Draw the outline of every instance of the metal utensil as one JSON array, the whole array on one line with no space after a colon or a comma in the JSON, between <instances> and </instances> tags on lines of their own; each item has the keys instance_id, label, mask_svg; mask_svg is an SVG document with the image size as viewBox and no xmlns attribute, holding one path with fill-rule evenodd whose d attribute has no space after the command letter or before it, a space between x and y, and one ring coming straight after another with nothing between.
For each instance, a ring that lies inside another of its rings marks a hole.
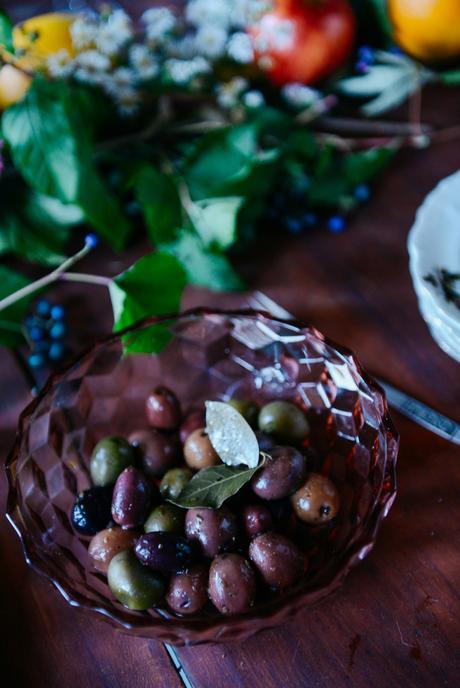
<instances>
[{"instance_id":1,"label":"metal utensil","mask_svg":"<svg viewBox=\"0 0 460 688\"><path fill-rule=\"evenodd\" d=\"M447 417L386 382L376 377L377 381L385 391L389 405L396 410L416 423L437 435L454 443L460 445L460 424ZM258 310L264 310L281 319L292 319L293 315L262 292L256 290L247 301L247 305L251 308Z\"/></svg>"}]
</instances>

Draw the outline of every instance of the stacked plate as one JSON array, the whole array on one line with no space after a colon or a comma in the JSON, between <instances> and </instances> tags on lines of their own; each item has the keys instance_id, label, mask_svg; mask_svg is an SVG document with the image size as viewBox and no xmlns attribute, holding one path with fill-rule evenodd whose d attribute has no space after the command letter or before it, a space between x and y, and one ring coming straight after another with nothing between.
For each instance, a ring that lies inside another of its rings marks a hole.
<instances>
[{"instance_id":1,"label":"stacked plate","mask_svg":"<svg viewBox=\"0 0 460 688\"><path fill-rule=\"evenodd\" d=\"M415 222L410 231L408 239L408 247L410 259L410 270L421 313L428 325L433 337L441 348L460 363L460 309L453 303L446 300L443 289L426 280L427 275L436 274L441 267L452 273L460 273L460 171L442 180L427 196L417 212Z\"/></svg>"}]
</instances>

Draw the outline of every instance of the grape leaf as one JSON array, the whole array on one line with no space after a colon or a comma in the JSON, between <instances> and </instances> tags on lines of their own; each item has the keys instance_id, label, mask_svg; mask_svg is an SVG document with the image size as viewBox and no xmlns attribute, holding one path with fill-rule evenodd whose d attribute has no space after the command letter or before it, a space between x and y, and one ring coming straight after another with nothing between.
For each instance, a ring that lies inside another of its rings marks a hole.
<instances>
[{"instance_id":1,"label":"grape leaf","mask_svg":"<svg viewBox=\"0 0 460 688\"><path fill-rule=\"evenodd\" d=\"M213 401L206 401L206 429L211 443L220 458L226 465L233 466L244 464L250 468L254 468L258 465L260 451L256 435L242 415L231 405L223 402Z\"/></svg>"},{"instance_id":2,"label":"grape leaf","mask_svg":"<svg viewBox=\"0 0 460 688\"><path fill-rule=\"evenodd\" d=\"M24 343L24 336L22 333L21 323L28 309L32 296L21 299L21 300L5 309L0 311L0 344L7 347L14 347ZM29 280L22 275L4 266L0 266L0 300L29 284Z\"/></svg>"},{"instance_id":3,"label":"grape leaf","mask_svg":"<svg viewBox=\"0 0 460 688\"><path fill-rule=\"evenodd\" d=\"M237 228L237 219L238 213L243 203L243 199L239 197L226 197L220 198L204 199L191 204L187 209L190 218L196 231L206 248L214 248L218 250L225 250L232 246L236 240Z\"/></svg>"},{"instance_id":4,"label":"grape leaf","mask_svg":"<svg viewBox=\"0 0 460 688\"><path fill-rule=\"evenodd\" d=\"M220 508L225 501L239 491L253 476L260 467L240 469L242 468L221 465L201 470L191 479L183 489L176 500L168 500L182 508L204 507L209 508Z\"/></svg>"},{"instance_id":5,"label":"grape leaf","mask_svg":"<svg viewBox=\"0 0 460 688\"><path fill-rule=\"evenodd\" d=\"M152 165L144 164L135 174L132 181L135 191L136 198L143 211L149 235L155 245L173 240L182 224L182 209L178 191L171 177L156 170Z\"/></svg>"},{"instance_id":6,"label":"grape leaf","mask_svg":"<svg viewBox=\"0 0 460 688\"><path fill-rule=\"evenodd\" d=\"M182 292L187 281L184 269L174 257L165 253L158 252L144 256L128 269L114 278L109 287L110 294L114 316L114 332L121 329L148 315L162 315L173 314L179 310ZM160 351L167 343L171 336L166 325L156 324L124 338L125 350L129 352L138 352L152 353Z\"/></svg>"}]
</instances>

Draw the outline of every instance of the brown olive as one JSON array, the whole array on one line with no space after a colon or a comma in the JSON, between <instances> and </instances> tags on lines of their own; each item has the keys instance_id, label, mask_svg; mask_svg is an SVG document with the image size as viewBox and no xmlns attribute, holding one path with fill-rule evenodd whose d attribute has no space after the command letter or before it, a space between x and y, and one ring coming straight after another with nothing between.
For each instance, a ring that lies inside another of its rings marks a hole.
<instances>
[{"instance_id":1,"label":"brown olive","mask_svg":"<svg viewBox=\"0 0 460 688\"><path fill-rule=\"evenodd\" d=\"M185 443L188 437L195 429L201 428L205 426L205 412L203 410L195 411L191 413L185 418L180 427L179 433L182 444L186 444Z\"/></svg>"},{"instance_id":2,"label":"brown olive","mask_svg":"<svg viewBox=\"0 0 460 688\"><path fill-rule=\"evenodd\" d=\"M298 518L303 521L310 524L316 524L327 523L337 515L340 505L340 499L338 491L334 484L326 477L316 473L311 473L306 482L291 496L291 503L294 511Z\"/></svg>"},{"instance_id":3,"label":"brown olive","mask_svg":"<svg viewBox=\"0 0 460 688\"><path fill-rule=\"evenodd\" d=\"M258 536L249 544L249 558L258 570L264 580L269 586L281 589L288 586L301 576L304 570L304 557L300 549L290 540L284 536L273 532L268 532Z\"/></svg>"},{"instance_id":4,"label":"brown olive","mask_svg":"<svg viewBox=\"0 0 460 688\"><path fill-rule=\"evenodd\" d=\"M142 469L147 476L153 478L158 478L162 477L164 473L174 466L177 461L179 453L179 448L177 440L173 436L151 429L149 430L138 430L132 433L128 438L130 443L139 449L141 456Z\"/></svg>"},{"instance_id":5,"label":"brown olive","mask_svg":"<svg viewBox=\"0 0 460 688\"><path fill-rule=\"evenodd\" d=\"M231 553L220 555L214 558L210 568L209 577L209 595L215 607L223 614L235 614L248 611L254 603L256 592L256 579L255 574L249 562L240 555Z\"/></svg>"},{"instance_id":6,"label":"brown olive","mask_svg":"<svg viewBox=\"0 0 460 688\"><path fill-rule=\"evenodd\" d=\"M219 509L201 508L188 509L185 522L185 531L188 539L197 541L202 551L205 556L211 558L215 556L220 552L234 544L236 536L236 518L225 506Z\"/></svg>"},{"instance_id":7,"label":"brown olive","mask_svg":"<svg viewBox=\"0 0 460 688\"><path fill-rule=\"evenodd\" d=\"M264 504L248 504L243 509L243 521L244 529L248 537L252 538L272 528L273 522L272 516L270 511Z\"/></svg>"},{"instance_id":8,"label":"brown olive","mask_svg":"<svg viewBox=\"0 0 460 688\"><path fill-rule=\"evenodd\" d=\"M112 500L112 518L117 524L126 528L130 528L143 525L145 519L152 502L155 486L137 469L133 467L129 467L122 472L115 483Z\"/></svg>"},{"instance_id":9,"label":"brown olive","mask_svg":"<svg viewBox=\"0 0 460 688\"><path fill-rule=\"evenodd\" d=\"M303 483L307 475L307 463L305 457L298 451L291 447L275 447L270 452L266 459L265 465L259 470L253 478L251 483L253 491L260 497L267 500L280 499L289 495L296 491Z\"/></svg>"},{"instance_id":10,"label":"brown olive","mask_svg":"<svg viewBox=\"0 0 460 688\"><path fill-rule=\"evenodd\" d=\"M131 530L125 530L119 527L113 527L101 531L94 536L89 544L88 553L94 567L99 571L106 573L111 560L118 553L132 547L137 536L136 532Z\"/></svg>"},{"instance_id":11,"label":"brown olive","mask_svg":"<svg viewBox=\"0 0 460 688\"><path fill-rule=\"evenodd\" d=\"M260 411L258 419L259 429L264 432L272 435L282 442L291 443L295 444L302 441L308 436L310 429L308 421L305 415L300 408L293 403L282 400L278 400L267 403Z\"/></svg>"},{"instance_id":12,"label":"brown olive","mask_svg":"<svg viewBox=\"0 0 460 688\"><path fill-rule=\"evenodd\" d=\"M204 428L198 428L191 433L187 439L184 446L184 458L189 467L195 470L199 470L213 466L221 463L220 459L213 446Z\"/></svg>"},{"instance_id":13,"label":"brown olive","mask_svg":"<svg viewBox=\"0 0 460 688\"><path fill-rule=\"evenodd\" d=\"M159 386L154 389L148 396L146 402L146 411L148 423L153 427L162 430L171 430L175 428L179 425L181 418L181 410L179 402L176 396L172 391L165 387Z\"/></svg>"},{"instance_id":14,"label":"brown olive","mask_svg":"<svg viewBox=\"0 0 460 688\"><path fill-rule=\"evenodd\" d=\"M177 613L187 615L196 613L205 605L208 600L208 570L206 566L198 564L171 576L166 596L166 600L170 608Z\"/></svg>"}]
</instances>

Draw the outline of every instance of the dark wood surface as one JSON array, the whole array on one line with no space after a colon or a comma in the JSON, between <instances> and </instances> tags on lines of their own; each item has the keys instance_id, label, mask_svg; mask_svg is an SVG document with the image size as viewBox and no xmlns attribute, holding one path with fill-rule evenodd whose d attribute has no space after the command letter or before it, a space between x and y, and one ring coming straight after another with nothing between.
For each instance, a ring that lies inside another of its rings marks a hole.
<instances>
[{"instance_id":1,"label":"dark wood surface","mask_svg":"<svg viewBox=\"0 0 460 688\"><path fill-rule=\"evenodd\" d=\"M394 413L402 437L398 469L399 495L370 557L351 574L340 591L313 610L305 610L299 618L275 630L265 632L243 644L205 646L176 650L186 678L194 688L348 687L407 688L455 687L459 685L460 659L460 450ZM457 140L422 151L405 151L378 185L370 202L353 220L347 232L337 237L318 231L297 239L274 235L251 250L237 265L250 287L262 289L288 309L355 350L367 368L460 422L460 367L436 346L419 314L408 271L406 240L416 207L438 180L459 168L460 146ZM121 688L175 688L184 684L164 647L158 643L122 636L98 620L90 621L67 606L49 584L25 566L17 539L3 518L0 525L0 600L1 620L0 669L12 676L6 685L36 688L98 688L103 686ZM110 312L105 292L63 284L57 293L78 324L77 345L86 344L110 327ZM3 458L11 445L18 414L29 398L28 387L12 355L0 350L0 448ZM460 121L458 92L427 94L424 120L438 124ZM101 248L80 269L114 275L123 264ZM186 303L216 303L216 296L197 292L187 294ZM144 246L134 246L122 262L126 265L143 252ZM3 474L0 485L1 506L3 510L5 487ZM229 304L240 297L229 296Z\"/></svg>"}]
</instances>

